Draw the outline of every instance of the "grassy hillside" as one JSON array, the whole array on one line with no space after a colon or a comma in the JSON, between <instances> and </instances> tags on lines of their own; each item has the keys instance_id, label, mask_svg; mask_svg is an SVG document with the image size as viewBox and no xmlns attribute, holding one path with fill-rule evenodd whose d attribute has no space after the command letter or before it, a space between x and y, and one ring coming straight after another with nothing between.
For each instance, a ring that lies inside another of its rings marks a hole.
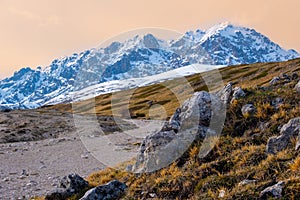
<instances>
[{"instance_id":1,"label":"grassy hillside","mask_svg":"<svg viewBox=\"0 0 300 200\"><path fill-rule=\"evenodd\" d=\"M275 155L266 154L266 146L268 138L279 134L280 127L291 119L300 115L300 95L293 89L297 81L270 87L268 83L273 77L283 73L290 74L294 71L300 75L300 59L278 63L263 63L247 65L233 66L220 69L224 82L230 82L243 88L247 96L234 102L228 106L225 125L221 136L213 150L203 160L197 157L201 143L194 143L182 158L165 168L155 172L138 176L123 171L119 171L109 168L92 174L87 178L91 187L106 183L114 179L125 182L129 188L124 199L146 199L152 197L156 199L217 199L221 191L226 193L222 199L258 199L261 191L265 188L272 185L281 180L286 181L282 194L284 199L300 199L300 153L294 150L296 140L291 141L291 146ZM151 100L164 106L169 117L179 105L177 99L173 97L172 91L160 84L140 88L135 90L130 102L131 116L142 118L148 118L149 106L147 102ZM111 94L97 96L95 101L97 115L111 115L110 104ZM196 92L206 88L200 74L186 77ZM257 109L257 113L253 116L242 116L241 107L248 103L253 103ZM88 100L78 103L82 109L81 112L86 114L92 112L93 100ZM182 90L183 79L178 79L167 82L175 90ZM284 102L277 110L270 103L277 97L283 98ZM71 112L71 105L57 105L47 109L56 109ZM255 180L255 182L245 185L238 184L245 179ZM121 110L125 103L121 101L117 103ZM126 96L126 91L120 93ZM77 195L71 199L78 199ZM263 88L259 86L267 86Z\"/></svg>"},{"instance_id":2,"label":"grassy hillside","mask_svg":"<svg viewBox=\"0 0 300 200\"><path fill-rule=\"evenodd\" d=\"M149 107L148 102L153 100L153 104L159 104L163 106L168 116L171 116L179 105L178 99L177 99L172 91L176 91L180 93L180 97L188 97L193 94L189 90L185 90L187 80L195 91L207 90L206 84L201 77L205 74L198 74L165 82L162 84L157 84L123 92L118 92L114 95L118 97L122 97L130 95L131 96L129 105L122 98L121 101L114 99L114 105L117 109L117 113L122 115L123 111L121 110L127 110L127 106L129 106L131 117L149 118ZM231 81L234 85L238 85L242 87L252 88L253 87L266 85L273 77L283 73L300 72L300 59L291 60L291 61L276 63L262 63L247 65L243 65L227 67L220 69L220 70L224 83ZM105 94L99 96L94 99L85 100L75 105L80 113L93 113L95 108L97 115L112 115L111 108L111 94ZM55 109L72 112L72 106L69 104L62 104L49 107L49 109ZM153 111L155 113L155 107Z\"/></svg>"}]
</instances>

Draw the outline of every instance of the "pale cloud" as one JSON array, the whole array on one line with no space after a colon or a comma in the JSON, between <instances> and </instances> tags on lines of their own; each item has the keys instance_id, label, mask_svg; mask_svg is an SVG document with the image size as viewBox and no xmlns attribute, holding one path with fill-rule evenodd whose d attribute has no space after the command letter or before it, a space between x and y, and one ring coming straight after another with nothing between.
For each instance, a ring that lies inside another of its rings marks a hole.
<instances>
[{"instance_id":1,"label":"pale cloud","mask_svg":"<svg viewBox=\"0 0 300 200\"><path fill-rule=\"evenodd\" d=\"M29 20L35 23L39 26L57 25L60 23L60 18L56 15L42 16L38 14L28 10L20 9L19 9L15 7L11 7L8 9L11 14L24 19Z\"/></svg>"}]
</instances>

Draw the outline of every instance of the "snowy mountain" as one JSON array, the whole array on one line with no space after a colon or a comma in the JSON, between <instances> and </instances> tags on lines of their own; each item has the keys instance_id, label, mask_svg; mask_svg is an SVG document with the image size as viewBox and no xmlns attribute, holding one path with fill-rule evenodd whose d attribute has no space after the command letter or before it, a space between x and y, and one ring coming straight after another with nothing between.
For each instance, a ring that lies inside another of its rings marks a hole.
<instances>
[{"instance_id":1,"label":"snowy mountain","mask_svg":"<svg viewBox=\"0 0 300 200\"><path fill-rule=\"evenodd\" d=\"M59 103L71 100L71 95L73 91L80 91L81 97L102 94L103 91L108 92L134 87L139 87L142 83L130 85L130 81L122 82L122 87L113 88L109 86L117 84L116 80L140 80L139 78L147 77L162 73L193 64L229 65L247 63L281 61L292 59L300 56L296 51L292 50L286 51L263 35L252 29L236 26L229 23L222 23L212 27L205 31L198 30L186 32L183 36L175 40L169 41L165 41L157 38L151 34L141 35L136 36L122 43L117 41L104 48L96 48L66 57L54 60L49 66L43 69L40 67L35 70L28 68L24 68L17 72L15 72L13 76L0 81L0 108L35 108L43 105ZM94 91L86 90L86 88L94 88ZM106 89L102 87L104 86L112 89ZM186 70L190 70L190 68L182 68ZM85 91L84 95L81 91Z\"/></svg>"}]
</instances>

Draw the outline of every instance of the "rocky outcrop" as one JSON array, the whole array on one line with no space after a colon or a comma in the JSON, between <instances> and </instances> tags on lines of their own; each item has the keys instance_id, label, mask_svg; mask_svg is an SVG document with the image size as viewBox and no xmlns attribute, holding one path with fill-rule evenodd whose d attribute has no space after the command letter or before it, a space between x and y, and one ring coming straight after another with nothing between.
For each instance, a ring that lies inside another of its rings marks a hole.
<instances>
[{"instance_id":1,"label":"rocky outcrop","mask_svg":"<svg viewBox=\"0 0 300 200\"><path fill-rule=\"evenodd\" d=\"M283 181L281 181L276 184L272 186L265 188L260 194L260 199L266 199L270 196L271 197L277 198L281 198L282 194L283 186L284 188L285 182Z\"/></svg>"},{"instance_id":2,"label":"rocky outcrop","mask_svg":"<svg viewBox=\"0 0 300 200\"><path fill-rule=\"evenodd\" d=\"M46 194L45 200L64 200L69 197L75 194L78 194L88 186L88 182L86 181L81 177L77 174L70 174L67 176L63 177L60 181L59 187L56 189Z\"/></svg>"},{"instance_id":3,"label":"rocky outcrop","mask_svg":"<svg viewBox=\"0 0 300 200\"><path fill-rule=\"evenodd\" d=\"M180 157L188 148L193 141L204 139L209 134L216 134L219 130L210 126L210 122L213 116L216 121L220 120L220 122L215 122L216 126L222 126L222 113L225 120L225 107L223 103L228 100L227 95L226 96L228 90L223 90L225 93L219 93L220 97L225 97L221 99L205 91L197 92L189 99L185 101L181 107L176 110L176 111L167 123L163 127L160 131L146 137L141 144L135 165L132 167L132 171L137 173L154 171L159 169L168 165Z\"/></svg>"},{"instance_id":4,"label":"rocky outcrop","mask_svg":"<svg viewBox=\"0 0 300 200\"><path fill-rule=\"evenodd\" d=\"M126 184L120 182L116 180L114 180L104 185L101 185L92 189L88 190L85 194L80 200L113 200L118 199L123 196L127 188Z\"/></svg>"},{"instance_id":5,"label":"rocky outcrop","mask_svg":"<svg viewBox=\"0 0 300 200\"><path fill-rule=\"evenodd\" d=\"M255 114L256 112L256 107L252 104L247 104L243 106L241 110L241 111L244 117L245 116L251 116Z\"/></svg>"},{"instance_id":6,"label":"rocky outcrop","mask_svg":"<svg viewBox=\"0 0 300 200\"><path fill-rule=\"evenodd\" d=\"M287 148L287 147L291 142L291 138L294 137L299 137L300 131L300 117L299 117L292 119L286 124L281 128L280 133L281 135L277 137L278 136L274 136L270 138L269 138L266 149L267 153L274 154ZM299 138L298 141L299 143ZM297 149L297 144L296 147Z\"/></svg>"}]
</instances>

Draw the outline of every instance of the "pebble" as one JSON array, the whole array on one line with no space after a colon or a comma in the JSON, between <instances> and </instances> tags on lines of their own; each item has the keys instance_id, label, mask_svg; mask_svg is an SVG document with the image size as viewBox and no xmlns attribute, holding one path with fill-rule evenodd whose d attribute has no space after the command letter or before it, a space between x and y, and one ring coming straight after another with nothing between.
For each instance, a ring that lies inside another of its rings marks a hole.
<instances>
[{"instance_id":1,"label":"pebble","mask_svg":"<svg viewBox=\"0 0 300 200\"><path fill-rule=\"evenodd\" d=\"M5 182L7 182L11 180L9 179L11 178L7 177L2 180Z\"/></svg>"},{"instance_id":2,"label":"pebble","mask_svg":"<svg viewBox=\"0 0 300 200\"><path fill-rule=\"evenodd\" d=\"M86 159L88 159L89 155L88 157L88 154L83 154L82 153L81 158Z\"/></svg>"}]
</instances>

